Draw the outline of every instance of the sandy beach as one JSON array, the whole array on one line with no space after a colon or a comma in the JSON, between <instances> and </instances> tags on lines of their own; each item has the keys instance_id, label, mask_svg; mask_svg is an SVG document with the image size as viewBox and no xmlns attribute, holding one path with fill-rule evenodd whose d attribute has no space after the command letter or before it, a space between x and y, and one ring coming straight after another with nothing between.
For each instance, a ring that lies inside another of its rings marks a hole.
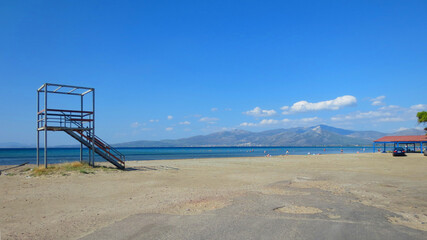
<instances>
[{"instance_id":1,"label":"sandy beach","mask_svg":"<svg viewBox=\"0 0 427 240\"><path fill-rule=\"evenodd\" d=\"M181 160L137 161L127 162L128 170L97 171L93 174L75 173L35 177L30 175L30 171L23 171L28 166L5 172L0 176L0 225L1 239L78 239L87 236L96 237L99 230L138 214L157 214L175 216L197 216L218 211L237 203L239 199L249 196L280 196L283 201L292 200L271 209L275 216L293 217L313 215L326 221L346 220L333 206L326 208L320 203L311 203L297 200L317 194L343 199L349 203L380 210L386 214L380 217L387 223L415 232L413 236L427 231L427 157L420 154L410 154L406 157L393 157L389 154L373 153L358 154L313 155L307 156L283 156L244 158L187 159ZM353 221L364 222L363 216ZM249 202L246 209L252 209Z\"/></svg>"}]
</instances>

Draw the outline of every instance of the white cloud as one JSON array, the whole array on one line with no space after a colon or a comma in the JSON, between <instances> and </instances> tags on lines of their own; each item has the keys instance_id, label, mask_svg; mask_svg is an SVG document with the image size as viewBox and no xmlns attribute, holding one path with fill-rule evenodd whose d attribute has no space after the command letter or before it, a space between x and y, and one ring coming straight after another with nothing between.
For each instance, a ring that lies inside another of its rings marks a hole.
<instances>
[{"instance_id":1,"label":"white cloud","mask_svg":"<svg viewBox=\"0 0 427 240\"><path fill-rule=\"evenodd\" d=\"M257 126L257 124L256 123L252 123L244 122L240 124L240 126L247 127Z\"/></svg>"},{"instance_id":2,"label":"white cloud","mask_svg":"<svg viewBox=\"0 0 427 240\"><path fill-rule=\"evenodd\" d=\"M385 118L381 118L377 120L380 122L400 122L405 121L405 119L397 117L389 117Z\"/></svg>"},{"instance_id":3,"label":"white cloud","mask_svg":"<svg viewBox=\"0 0 427 240\"><path fill-rule=\"evenodd\" d=\"M138 122L133 122L130 126L133 128L137 128L142 125Z\"/></svg>"},{"instance_id":4,"label":"white cloud","mask_svg":"<svg viewBox=\"0 0 427 240\"><path fill-rule=\"evenodd\" d=\"M303 118L298 121L301 121L306 123L309 122L314 122L320 120L318 117L312 117L310 118Z\"/></svg>"},{"instance_id":5,"label":"white cloud","mask_svg":"<svg viewBox=\"0 0 427 240\"><path fill-rule=\"evenodd\" d=\"M293 124L297 124L299 120L294 120L286 119L287 118L279 120L273 119L264 119L260 121L257 123L244 122L240 124L240 126L245 127L252 127L263 126L274 125L278 125L289 124L289 123ZM318 119L317 116L316 119ZM303 122L305 122L304 120Z\"/></svg>"},{"instance_id":6,"label":"white cloud","mask_svg":"<svg viewBox=\"0 0 427 240\"><path fill-rule=\"evenodd\" d=\"M183 125L189 125L192 123L188 121L183 121L185 122L181 122L178 124Z\"/></svg>"},{"instance_id":7,"label":"white cloud","mask_svg":"<svg viewBox=\"0 0 427 240\"><path fill-rule=\"evenodd\" d=\"M202 117L204 118L200 118L199 121L202 122L206 122L210 124L214 124L219 120L218 118L208 117Z\"/></svg>"},{"instance_id":8,"label":"white cloud","mask_svg":"<svg viewBox=\"0 0 427 240\"><path fill-rule=\"evenodd\" d=\"M271 125L278 124L279 122L279 120L271 119L264 119L260 121L259 124L260 125Z\"/></svg>"},{"instance_id":9,"label":"white cloud","mask_svg":"<svg viewBox=\"0 0 427 240\"><path fill-rule=\"evenodd\" d=\"M384 105L384 102L383 102L386 97L384 96L378 96L378 97L370 99L371 103L372 101L371 105L376 106Z\"/></svg>"},{"instance_id":10,"label":"white cloud","mask_svg":"<svg viewBox=\"0 0 427 240\"><path fill-rule=\"evenodd\" d=\"M210 111L214 112L218 111L218 108L214 108L216 107L210 109L212 110Z\"/></svg>"},{"instance_id":11,"label":"white cloud","mask_svg":"<svg viewBox=\"0 0 427 240\"><path fill-rule=\"evenodd\" d=\"M356 104L358 102L357 101L356 97L350 95L346 95L341 97L337 97L336 99L312 103L305 101L301 101L294 103L291 107L287 106L283 106L281 109L284 111L283 114L287 114L303 112L311 111L330 110L337 110L347 106L351 106Z\"/></svg>"},{"instance_id":12,"label":"white cloud","mask_svg":"<svg viewBox=\"0 0 427 240\"><path fill-rule=\"evenodd\" d=\"M356 119L372 118L385 117L391 116L391 114L390 112L380 111L370 111L366 112L358 112L355 116Z\"/></svg>"},{"instance_id":13,"label":"white cloud","mask_svg":"<svg viewBox=\"0 0 427 240\"><path fill-rule=\"evenodd\" d=\"M416 121L416 113L421 109L427 109L427 105L420 104L414 105L408 108L406 108L394 105L390 105L381 107L376 110L364 112L357 111L346 115L338 115L331 118L332 121L356 121L365 120L371 123L382 122L391 122Z\"/></svg>"},{"instance_id":14,"label":"white cloud","mask_svg":"<svg viewBox=\"0 0 427 240\"><path fill-rule=\"evenodd\" d=\"M243 112L244 114L253 116L257 117L261 117L272 116L276 114L276 111L274 110L264 110L259 107L255 107L254 109L244 112Z\"/></svg>"},{"instance_id":15,"label":"white cloud","mask_svg":"<svg viewBox=\"0 0 427 240\"><path fill-rule=\"evenodd\" d=\"M208 117L204 117L199 120L202 122L216 121L220 120L218 118Z\"/></svg>"},{"instance_id":16,"label":"white cloud","mask_svg":"<svg viewBox=\"0 0 427 240\"><path fill-rule=\"evenodd\" d=\"M228 111L232 111L232 108L226 108L223 110Z\"/></svg>"},{"instance_id":17,"label":"white cloud","mask_svg":"<svg viewBox=\"0 0 427 240\"><path fill-rule=\"evenodd\" d=\"M164 130L168 131L172 131L174 129L172 127L168 127Z\"/></svg>"},{"instance_id":18,"label":"white cloud","mask_svg":"<svg viewBox=\"0 0 427 240\"><path fill-rule=\"evenodd\" d=\"M383 110L388 110L399 109L402 107L395 105L387 105L389 106L384 106L378 109Z\"/></svg>"},{"instance_id":19,"label":"white cloud","mask_svg":"<svg viewBox=\"0 0 427 240\"><path fill-rule=\"evenodd\" d=\"M157 119L153 119L149 120L150 123L159 122L159 120Z\"/></svg>"},{"instance_id":20,"label":"white cloud","mask_svg":"<svg viewBox=\"0 0 427 240\"><path fill-rule=\"evenodd\" d=\"M174 118L172 117L174 116L171 115L167 116L167 118L168 120L172 120Z\"/></svg>"},{"instance_id":21,"label":"white cloud","mask_svg":"<svg viewBox=\"0 0 427 240\"><path fill-rule=\"evenodd\" d=\"M345 120L348 116L335 116L330 118L332 119L330 120L335 121L341 121Z\"/></svg>"},{"instance_id":22,"label":"white cloud","mask_svg":"<svg viewBox=\"0 0 427 240\"><path fill-rule=\"evenodd\" d=\"M407 130L410 128L401 127L400 128L394 131L394 132L405 131L403 130Z\"/></svg>"},{"instance_id":23,"label":"white cloud","mask_svg":"<svg viewBox=\"0 0 427 240\"><path fill-rule=\"evenodd\" d=\"M427 111L427 104L416 104L418 105L414 105L410 107L411 109L419 111Z\"/></svg>"},{"instance_id":24,"label":"white cloud","mask_svg":"<svg viewBox=\"0 0 427 240\"><path fill-rule=\"evenodd\" d=\"M360 112L360 111L341 116L335 116L330 119L333 121L343 121L348 120L365 119L369 119L376 118L392 116L390 112L381 111L380 109L380 111L376 111Z\"/></svg>"}]
</instances>

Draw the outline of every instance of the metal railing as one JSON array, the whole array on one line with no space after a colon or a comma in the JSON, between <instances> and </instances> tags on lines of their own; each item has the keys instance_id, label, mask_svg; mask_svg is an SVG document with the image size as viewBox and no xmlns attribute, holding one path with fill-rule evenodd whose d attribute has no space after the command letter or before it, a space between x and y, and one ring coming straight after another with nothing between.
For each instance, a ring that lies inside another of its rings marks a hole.
<instances>
[{"instance_id":1,"label":"metal railing","mask_svg":"<svg viewBox=\"0 0 427 240\"><path fill-rule=\"evenodd\" d=\"M78 121L82 123L80 127L83 128L93 128L93 112L89 111L64 110L59 109L44 109L37 113L37 128L46 127L55 127L72 128L74 123L73 121Z\"/></svg>"}]
</instances>

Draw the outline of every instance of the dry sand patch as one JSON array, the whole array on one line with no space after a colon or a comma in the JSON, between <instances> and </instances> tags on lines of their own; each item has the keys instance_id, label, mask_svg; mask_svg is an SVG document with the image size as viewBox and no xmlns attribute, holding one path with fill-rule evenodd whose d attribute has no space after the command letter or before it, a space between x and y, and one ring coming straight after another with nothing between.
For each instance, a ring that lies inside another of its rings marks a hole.
<instances>
[{"instance_id":1,"label":"dry sand patch","mask_svg":"<svg viewBox=\"0 0 427 240\"><path fill-rule=\"evenodd\" d=\"M161 211L159 213L178 215L195 215L203 213L209 211L211 211L223 208L231 204L232 200L224 197L205 197L199 199L191 200L183 202L169 206Z\"/></svg>"},{"instance_id":2,"label":"dry sand patch","mask_svg":"<svg viewBox=\"0 0 427 240\"><path fill-rule=\"evenodd\" d=\"M263 189L262 189L259 191L263 194L270 195L277 195L292 196L296 196L309 195L312 193L308 192L299 191L283 189L283 188L268 187Z\"/></svg>"},{"instance_id":3,"label":"dry sand patch","mask_svg":"<svg viewBox=\"0 0 427 240\"><path fill-rule=\"evenodd\" d=\"M269 195L276 195L293 196L297 196L310 195L311 193L307 191L303 191L298 189L292 188L290 186L291 181L280 181L275 183L266 185L259 190L262 194Z\"/></svg>"},{"instance_id":4,"label":"dry sand patch","mask_svg":"<svg viewBox=\"0 0 427 240\"><path fill-rule=\"evenodd\" d=\"M427 216L424 214L415 214L401 213L400 212L399 217L392 216L394 217L388 217L388 221L391 223L405 226L411 228L420 230L427 231Z\"/></svg>"},{"instance_id":5,"label":"dry sand patch","mask_svg":"<svg viewBox=\"0 0 427 240\"><path fill-rule=\"evenodd\" d=\"M315 214L324 212L321 209L313 207L302 206L292 205L287 205L289 206L278 207L280 208L275 208L274 211L285 213L294 214Z\"/></svg>"},{"instance_id":6,"label":"dry sand patch","mask_svg":"<svg viewBox=\"0 0 427 240\"><path fill-rule=\"evenodd\" d=\"M295 179L290 182L289 186L291 187L298 188L315 188L333 193L334 194L343 194L345 191L343 187L333 182L329 181L321 180L317 180L306 177L296 177Z\"/></svg>"}]
</instances>

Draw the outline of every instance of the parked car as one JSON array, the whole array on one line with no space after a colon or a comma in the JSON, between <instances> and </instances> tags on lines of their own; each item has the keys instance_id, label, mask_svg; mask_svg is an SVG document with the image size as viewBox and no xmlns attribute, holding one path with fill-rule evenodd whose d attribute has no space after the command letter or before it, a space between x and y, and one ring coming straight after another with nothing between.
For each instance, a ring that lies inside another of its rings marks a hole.
<instances>
[{"instance_id":1,"label":"parked car","mask_svg":"<svg viewBox=\"0 0 427 240\"><path fill-rule=\"evenodd\" d=\"M406 156L404 148L400 147L396 147L398 148L394 148L393 152L393 156Z\"/></svg>"}]
</instances>

